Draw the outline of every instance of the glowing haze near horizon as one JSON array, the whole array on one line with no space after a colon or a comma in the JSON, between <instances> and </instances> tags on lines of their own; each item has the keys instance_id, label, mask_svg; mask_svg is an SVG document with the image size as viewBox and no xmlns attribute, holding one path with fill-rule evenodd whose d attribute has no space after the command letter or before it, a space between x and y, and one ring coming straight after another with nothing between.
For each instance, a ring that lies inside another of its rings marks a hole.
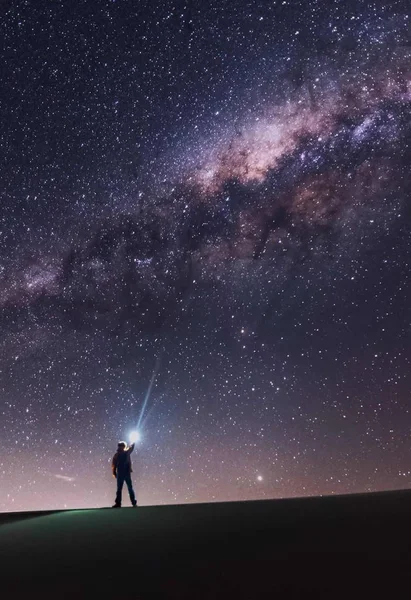
<instances>
[{"instance_id":1,"label":"glowing haze near horizon","mask_svg":"<svg viewBox=\"0 0 411 600\"><path fill-rule=\"evenodd\" d=\"M410 487L411 235L411 34L406 2L254 2L221 0L208 2L20 0L0 3L1 67L0 349L0 511L110 505L115 493L109 463L118 441L137 429L142 434L133 457L134 478L140 504L236 500L357 492Z\"/></svg>"}]
</instances>

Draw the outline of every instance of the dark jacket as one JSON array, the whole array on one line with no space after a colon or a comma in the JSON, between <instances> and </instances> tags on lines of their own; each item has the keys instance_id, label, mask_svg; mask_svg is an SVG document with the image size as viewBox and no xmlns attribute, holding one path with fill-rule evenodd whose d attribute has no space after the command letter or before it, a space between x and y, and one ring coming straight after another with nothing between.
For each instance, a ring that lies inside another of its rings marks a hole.
<instances>
[{"instance_id":1,"label":"dark jacket","mask_svg":"<svg viewBox=\"0 0 411 600\"><path fill-rule=\"evenodd\" d=\"M131 456L130 456L134 449L134 443L129 448L123 451L117 451L113 457L112 462L112 471L115 477L119 471L122 474L127 474L132 472Z\"/></svg>"}]
</instances>

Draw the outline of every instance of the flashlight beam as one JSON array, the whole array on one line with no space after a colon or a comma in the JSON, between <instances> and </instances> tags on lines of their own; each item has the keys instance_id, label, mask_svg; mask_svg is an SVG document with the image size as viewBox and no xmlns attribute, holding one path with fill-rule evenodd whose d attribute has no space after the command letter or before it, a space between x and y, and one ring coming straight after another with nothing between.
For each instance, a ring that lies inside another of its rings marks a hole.
<instances>
[{"instance_id":1,"label":"flashlight beam","mask_svg":"<svg viewBox=\"0 0 411 600\"><path fill-rule=\"evenodd\" d=\"M154 382L159 370L161 362L161 355L157 358L156 362L150 381L145 397L138 421L137 428L139 430L144 413L151 394L152 389Z\"/></svg>"}]
</instances>

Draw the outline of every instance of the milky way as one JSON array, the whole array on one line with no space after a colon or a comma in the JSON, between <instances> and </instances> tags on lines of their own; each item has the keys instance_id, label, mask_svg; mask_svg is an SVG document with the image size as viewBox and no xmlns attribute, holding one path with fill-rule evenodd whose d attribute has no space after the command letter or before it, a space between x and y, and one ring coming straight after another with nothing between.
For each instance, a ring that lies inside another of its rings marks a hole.
<instances>
[{"instance_id":1,"label":"milky way","mask_svg":"<svg viewBox=\"0 0 411 600\"><path fill-rule=\"evenodd\" d=\"M153 371L157 375L142 418L142 438L135 461L136 485L142 504L264 498L410 487L409 450L410 283L411 37L406 4L334 2L325 8L324 3L211 2L205 10L194 3L136 3L116 1L84 4L19 2L1 5L2 61L7 66L0 102L3 120L0 142L2 151L0 296L1 320L0 510L107 505L113 493L109 462L116 443L137 426Z\"/></svg>"}]
</instances>

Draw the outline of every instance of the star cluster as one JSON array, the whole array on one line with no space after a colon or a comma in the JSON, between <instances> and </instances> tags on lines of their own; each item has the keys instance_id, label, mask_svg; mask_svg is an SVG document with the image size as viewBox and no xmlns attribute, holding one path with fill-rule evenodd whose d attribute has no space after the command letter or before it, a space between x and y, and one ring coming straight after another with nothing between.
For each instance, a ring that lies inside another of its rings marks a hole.
<instances>
[{"instance_id":1,"label":"star cluster","mask_svg":"<svg viewBox=\"0 0 411 600\"><path fill-rule=\"evenodd\" d=\"M109 463L117 442L136 429L142 434L134 458L134 476L140 504L237 500L403 488L411 486L409 389L411 320L410 295L411 30L407 2L296 1L136 2L129 0L55 2L21 0L0 4L3 77L1 92L0 333L0 511L108 505L114 492Z\"/></svg>"}]
</instances>

